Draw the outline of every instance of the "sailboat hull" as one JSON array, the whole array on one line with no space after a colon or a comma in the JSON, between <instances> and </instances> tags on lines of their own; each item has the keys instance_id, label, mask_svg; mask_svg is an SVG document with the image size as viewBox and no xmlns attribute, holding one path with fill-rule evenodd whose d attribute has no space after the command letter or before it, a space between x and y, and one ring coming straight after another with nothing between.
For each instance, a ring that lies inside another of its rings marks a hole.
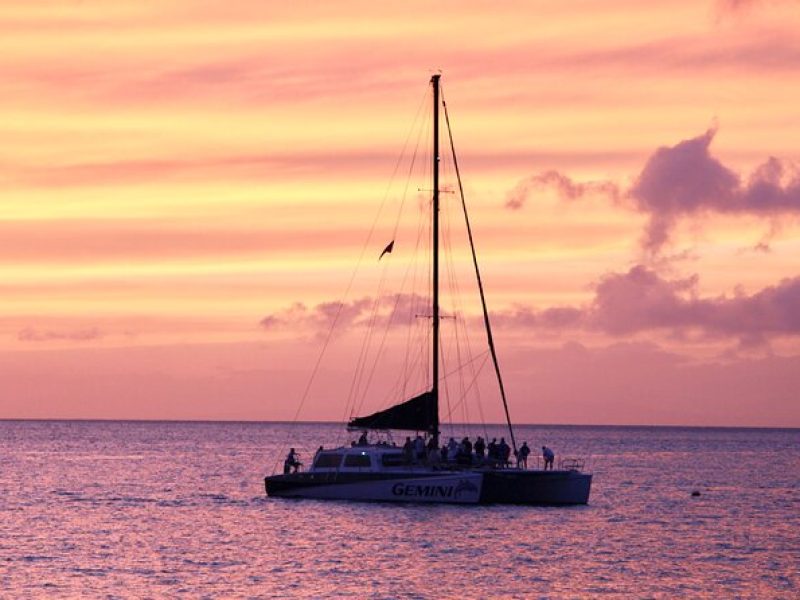
<instances>
[{"instance_id":1,"label":"sailboat hull","mask_svg":"<svg viewBox=\"0 0 800 600\"><path fill-rule=\"evenodd\" d=\"M387 475L376 473L340 473L320 477L309 474L276 475L265 479L265 487L268 496L342 500L469 504L477 504L480 500L483 478L481 473L426 473L410 473L405 476Z\"/></svg>"},{"instance_id":2,"label":"sailboat hull","mask_svg":"<svg viewBox=\"0 0 800 600\"><path fill-rule=\"evenodd\" d=\"M575 471L528 471L509 469L505 470L468 470L445 473L438 471L406 473L335 473L323 475L308 473L269 476L265 480L266 495L273 497L395 502L472 504L580 505L588 502L592 476Z\"/></svg>"},{"instance_id":3,"label":"sailboat hull","mask_svg":"<svg viewBox=\"0 0 800 600\"><path fill-rule=\"evenodd\" d=\"M481 503L489 504L496 503L542 505L579 505L588 503L591 485L592 475L575 471L533 471L509 469L485 472L481 498Z\"/></svg>"}]
</instances>

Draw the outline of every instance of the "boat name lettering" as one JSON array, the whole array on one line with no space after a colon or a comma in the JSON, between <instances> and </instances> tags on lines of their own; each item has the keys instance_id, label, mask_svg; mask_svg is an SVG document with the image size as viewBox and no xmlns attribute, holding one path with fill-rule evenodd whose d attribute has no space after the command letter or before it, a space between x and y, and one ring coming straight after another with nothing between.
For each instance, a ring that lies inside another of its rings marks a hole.
<instances>
[{"instance_id":1,"label":"boat name lettering","mask_svg":"<svg viewBox=\"0 0 800 600\"><path fill-rule=\"evenodd\" d=\"M453 485L425 485L401 483L396 483L392 488L392 492L395 496L418 497L435 497L448 498L453 497L454 491Z\"/></svg>"}]
</instances>

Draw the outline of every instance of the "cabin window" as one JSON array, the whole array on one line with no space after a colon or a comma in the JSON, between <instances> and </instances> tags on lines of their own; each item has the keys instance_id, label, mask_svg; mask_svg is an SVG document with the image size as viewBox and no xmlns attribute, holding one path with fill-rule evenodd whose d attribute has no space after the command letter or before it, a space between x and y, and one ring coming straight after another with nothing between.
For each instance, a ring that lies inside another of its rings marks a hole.
<instances>
[{"instance_id":1,"label":"cabin window","mask_svg":"<svg viewBox=\"0 0 800 600\"><path fill-rule=\"evenodd\" d=\"M370 456L366 454L349 454L345 456L345 460L344 465L347 467L370 467L371 463Z\"/></svg>"},{"instance_id":2,"label":"cabin window","mask_svg":"<svg viewBox=\"0 0 800 600\"><path fill-rule=\"evenodd\" d=\"M405 457L402 453L388 453L382 455L382 462L383 466L388 467L402 466L407 465L407 461Z\"/></svg>"},{"instance_id":3,"label":"cabin window","mask_svg":"<svg viewBox=\"0 0 800 600\"><path fill-rule=\"evenodd\" d=\"M342 454L319 454L315 462L314 466L318 468L337 468L340 466L342 458Z\"/></svg>"}]
</instances>

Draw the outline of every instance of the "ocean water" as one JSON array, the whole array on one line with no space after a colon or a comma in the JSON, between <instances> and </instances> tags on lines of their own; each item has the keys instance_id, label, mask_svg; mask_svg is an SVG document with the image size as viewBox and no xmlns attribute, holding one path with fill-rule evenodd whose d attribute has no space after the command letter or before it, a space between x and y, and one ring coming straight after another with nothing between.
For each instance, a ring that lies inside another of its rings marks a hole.
<instances>
[{"instance_id":1,"label":"ocean water","mask_svg":"<svg viewBox=\"0 0 800 600\"><path fill-rule=\"evenodd\" d=\"M81 422L6 422L0 422L0 597L5 598L522 598L800 598L800 430L585 427L517 427L517 437L535 448L547 443L560 456L585 456L595 477L589 506L562 508L493 506L475 507L267 499L262 477L279 465L287 445L296 445L306 459L315 447L347 441L339 426L316 424ZM501 428L456 430L452 434L504 435Z\"/></svg>"}]
</instances>

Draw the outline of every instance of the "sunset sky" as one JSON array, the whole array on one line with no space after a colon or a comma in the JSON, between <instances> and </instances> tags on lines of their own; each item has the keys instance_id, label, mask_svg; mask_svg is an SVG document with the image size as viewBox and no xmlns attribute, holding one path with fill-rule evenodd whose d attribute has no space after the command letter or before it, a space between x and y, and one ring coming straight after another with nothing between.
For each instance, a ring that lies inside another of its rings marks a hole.
<instances>
[{"instance_id":1,"label":"sunset sky","mask_svg":"<svg viewBox=\"0 0 800 600\"><path fill-rule=\"evenodd\" d=\"M795 1L545 2L390 2L30 1L5 0L0 7L0 418L275 419L342 420L366 322L383 273L402 272L410 257L401 226L392 256L375 260L390 239L406 176L395 167L426 100L431 73L441 72L514 420L529 423L800 426L800 3ZM346 313L308 393L304 392L338 302ZM416 179L404 203L415 219L430 198ZM492 423L503 419L500 403L484 394L481 415ZM365 410L385 407L378 382ZM400 335L391 334L386 354L400 354ZM377 370L377 381L398 369L391 360ZM478 312L467 306L460 318L473 322Z\"/></svg>"}]
</instances>

